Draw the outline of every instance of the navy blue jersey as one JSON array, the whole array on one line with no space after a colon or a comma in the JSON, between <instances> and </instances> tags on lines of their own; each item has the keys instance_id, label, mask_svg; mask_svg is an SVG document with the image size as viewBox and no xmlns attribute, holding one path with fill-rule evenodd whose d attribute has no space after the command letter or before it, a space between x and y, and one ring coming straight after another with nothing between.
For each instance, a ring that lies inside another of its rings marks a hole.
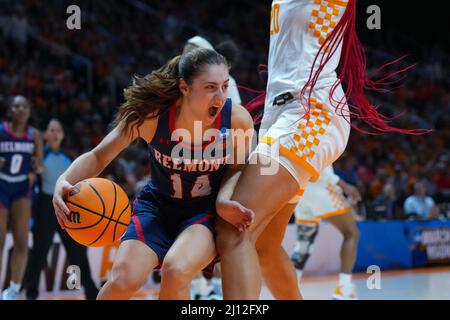
<instances>
[{"instance_id":1,"label":"navy blue jersey","mask_svg":"<svg viewBox=\"0 0 450 320\"><path fill-rule=\"evenodd\" d=\"M32 161L31 161L35 148L35 143L33 135L33 130L30 126L23 136L17 136L12 133L6 121L0 124L0 179L10 182L21 180L29 174L32 168Z\"/></svg>"},{"instance_id":2,"label":"navy blue jersey","mask_svg":"<svg viewBox=\"0 0 450 320\"><path fill-rule=\"evenodd\" d=\"M176 109L175 105L159 117L157 129L153 138L149 144L151 172L152 179L144 189L149 188L161 198L180 202L194 206L204 204L211 205L215 199L219 190L221 180L231 156L232 142L226 138L230 136L231 122L231 112L232 106L231 99L228 99L216 119L216 133L210 141L205 142L200 146L182 143L182 139L175 139L176 134L175 129L175 115Z\"/></svg>"}]
</instances>

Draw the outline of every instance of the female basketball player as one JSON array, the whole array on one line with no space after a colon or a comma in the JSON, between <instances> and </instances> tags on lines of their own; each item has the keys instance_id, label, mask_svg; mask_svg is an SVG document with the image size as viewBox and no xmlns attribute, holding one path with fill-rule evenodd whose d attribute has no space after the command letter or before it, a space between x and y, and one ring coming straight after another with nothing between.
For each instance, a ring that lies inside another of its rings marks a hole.
<instances>
[{"instance_id":1,"label":"female basketball player","mask_svg":"<svg viewBox=\"0 0 450 320\"><path fill-rule=\"evenodd\" d=\"M42 138L38 130L28 125L31 111L29 102L24 96L15 96L10 103L8 113L10 120L0 124L0 268L2 263L3 250L8 224L10 224L15 247L12 252L10 269L11 273L11 279L9 287L3 291L3 300L16 300L19 296L19 291L27 261L29 224L31 213L31 187L34 182L34 173L42 172L43 145Z\"/></svg>"},{"instance_id":2,"label":"female basketball player","mask_svg":"<svg viewBox=\"0 0 450 320\"><path fill-rule=\"evenodd\" d=\"M341 179L335 174L332 166L325 168L317 182L313 183L309 183L302 198L295 209L295 213L297 229L297 239L294 251L291 257L297 272L298 281L300 281L305 264L312 253L314 241L318 233L319 226L321 219L325 219L336 227L343 237L340 253L341 261L341 271L339 275L339 283L333 294L333 299L342 300L352 300L356 299L356 293L351 280L353 267L355 263L358 246L359 233L354 216L353 207L361 198L359 191L352 185L347 183Z\"/></svg>"},{"instance_id":3,"label":"female basketball player","mask_svg":"<svg viewBox=\"0 0 450 320\"><path fill-rule=\"evenodd\" d=\"M191 284L191 296L201 300L214 300L221 299L222 297L220 269L220 263L217 263L214 268L214 272L213 276L209 282L204 276L202 272L194 278ZM183 54L197 48L213 49L223 55L227 60L229 65L234 66L239 54L239 50L236 44L231 40L227 40L218 44L215 48L209 41L202 37L197 35L187 40L187 41L183 49ZM241 104L241 99L236 81L230 74L228 88L228 97L232 100L234 104Z\"/></svg>"},{"instance_id":4,"label":"female basketball player","mask_svg":"<svg viewBox=\"0 0 450 320\"><path fill-rule=\"evenodd\" d=\"M69 211L64 203L63 198L76 182L99 174L126 146L139 137L144 139L149 145L152 176L152 180L147 184L134 202L132 221L123 237L113 265L111 277L99 293L98 299L128 299L146 282L149 272L161 264L161 280L160 299L190 299L189 287L191 278L211 263L216 255L214 238L215 200L222 178L226 179L235 174L237 166L233 166L225 173L231 154L230 148L237 148L237 141L230 142L222 137L229 136L229 129L253 130L252 118L242 106L231 107L231 100L226 99L228 80L228 65L224 57L213 50L197 49L173 59L163 67L142 78L137 78L134 84L125 91L125 102L119 109L114 130L93 150L79 157L58 180L53 201L57 217L62 227ZM237 226L242 230L252 222L250 217Z\"/></svg>"},{"instance_id":5,"label":"female basketball player","mask_svg":"<svg viewBox=\"0 0 450 320\"><path fill-rule=\"evenodd\" d=\"M324 168L334 162L344 150L350 133L350 115L377 132L401 132L418 134L425 131L410 131L390 127L383 116L369 103L364 94L364 86L376 89L390 77L373 83L366 75L364 53L354 29L356 0L274 0L272 4L268 68L269 72L264 114L261 126L259 144L250 158L250 164L243 171L235 189L231 183L223 189L217 200L217 211L221 219L217 219L217 246L221 259L224 299L256 299L260 296L262 273L266 279L273 278L268 285L275 297L281 299L301 298L297 285L295 268L281 245L287 223L308 181L317 179ZM238 233L233 226L248 218L235 208L239 204L255 212L254 222L247 232ZM346 93L341 86L341 81L346 83ZM233 202L227 197L231 193ZM339 74L335 73L339 64ZM346 95L351 103L347 103Z\"/></svg>"}]
</instances>

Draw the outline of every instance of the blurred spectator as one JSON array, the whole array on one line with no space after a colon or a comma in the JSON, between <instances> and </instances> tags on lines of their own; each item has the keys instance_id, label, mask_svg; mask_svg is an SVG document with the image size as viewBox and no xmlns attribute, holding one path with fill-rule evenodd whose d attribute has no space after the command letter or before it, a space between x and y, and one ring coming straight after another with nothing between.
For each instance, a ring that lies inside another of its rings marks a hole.
<instances>
[{"instance_id":1,"label":"blurred spectator","mask_svg":"<svg viewBox=\"0 0 450 320\"><path fill-rule=\"evenodd\" d=\"M369 214L369 218L382 219L391 220L400 218L402 213L401 208L398 202L394 186L388 183L388 184L384 185L383 189L381 194L374 199L371 210Z\"/></svg>"},{"instance_id":2,"label":"blurred spectator","mask_svg":"<svg viewBox=\"0 0 450 320\"><path fill-rule=\"evenodd\" d=\"M405 214L409 217L415 217L423 219L432 219L437 217L439 213L439 208L435 204L434 199L427 195L427 191L425 183L423 181L415 182L414 189L414 194L405 199L404 208Z\"/></svg>"},{"instance_id":3,"label":"blurred spectator","mask_svg":"<svg viewBox=\"0 0 450 320\"><path fill-rule=\"evenodd\" d=\"M389 180L392 184L398 200L402 203L403 203L407 196L408 191L407 188L408 178L408 174L403 168L401 164L396 164L394 168L394 173L390 178Z\"/></svg>"},{"instance_id":4,"label":"blurred spectator","mask_svg":"<svg viewBox=\"0 0 450 320\"><path fill-rule=\"evenodd\" d=\"M435 184L437 185L438 189L442 195L447 197L450 196L450 169L449 164L446 159L441 161L437 164L436 168L436 172L433 178Z\"/></svg>"}]
</instances>

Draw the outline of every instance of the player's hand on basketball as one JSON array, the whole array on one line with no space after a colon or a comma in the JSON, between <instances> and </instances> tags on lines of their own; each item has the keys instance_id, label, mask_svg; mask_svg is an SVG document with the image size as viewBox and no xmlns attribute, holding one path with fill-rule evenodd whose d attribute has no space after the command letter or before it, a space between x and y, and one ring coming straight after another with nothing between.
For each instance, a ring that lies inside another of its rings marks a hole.
<instances>
[{"instance_id":1,"label":"player's hand on basketball","mask_svg":"<svg viewBox=\"0 0 450 320\"><path fill-rule=\"evenodd\" d=\"M237 201L229 200L221 201L216 202L216 208L218 215L226 221L235 226L241 233L250 227L254 220L255 215L253 211L245 207Z\"/></svg>"},{"instance_id":2,"label":"player's hand on basketball","mask_svg":"<svg viewBox=\"0 0 450 320\"><path fill-rule=\"evenodd\" d=\"M62 229L65 229L65 224L68 220L67 216L71 213L64 201L64 198L73 190L73 186L68 182L64 179L58 179L55 188L54 195L52 200L55 212L58 222Z\"/></svg>"}]
</instances>

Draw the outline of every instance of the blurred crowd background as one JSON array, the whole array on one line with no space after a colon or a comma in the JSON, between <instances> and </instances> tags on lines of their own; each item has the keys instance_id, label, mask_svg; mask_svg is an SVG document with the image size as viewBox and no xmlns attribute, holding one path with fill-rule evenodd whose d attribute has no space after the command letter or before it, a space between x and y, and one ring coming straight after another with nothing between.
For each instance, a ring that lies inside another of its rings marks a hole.
<instances>
[{"instance_id":1,"label":"blurred crowd background","mask_svg":"<svg viewBox=\"0 0 450 320\"><path fill-rule=\"evenodd\" d=\"M133 74L147 74L181 52L186 40L199 33L215 44L228 39L234 40L240 49L239 59L230 71L239 85L260 90L264 88L264 82L258 75L257 66L267 62L270 1L250 0L239 0L193 1L149 1L127 0L101 1L80 1L0 0L0 117L5 115L8 98L17 94L25 95L32 103L34 127L44 130L49 118L55 117L61 121L66 132L63 149L73 158L93 148L108 132L110 122L123 99L122 90L129 85ZM394 123L400 127L433 129L431 133L421 136L409 136L397 134L365 135L353 130L346 152L335 164L336 173L347 182L357 185L363 196L358 210L364 219L450 218L450 59L448 43L434 41L433 35L428 35L429 43L399 27L380 31L370 31L364 28L365 21L361 14L358 24L361 39L367 51L369 73L384 63L406 53L411 54L399 64L400 68L417 62L400 87L391 93L375 94L369 97L385 113L392 116L404 112ZM132 198L149 179L149 168L145 144L137 143L124 151L105 171L103 175L118 182ZM410 196L425 196L433 198L436 207L425 214L410 211L405 204ZM81 30L66 29L67 7L76 3L81 9ZM255 95L245 90L241 90L241 97L244 104ZM360 0L361 13L369 2Z\"/></svg>"}]
</instances>

